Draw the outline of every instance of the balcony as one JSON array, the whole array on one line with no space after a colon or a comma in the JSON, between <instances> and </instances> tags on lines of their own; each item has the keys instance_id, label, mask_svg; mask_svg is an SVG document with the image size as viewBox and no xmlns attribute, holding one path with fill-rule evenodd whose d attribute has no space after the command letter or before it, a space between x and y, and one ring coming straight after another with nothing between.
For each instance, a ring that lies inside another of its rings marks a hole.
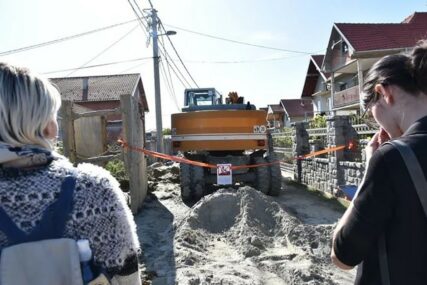
<instances>
[{"instance_id":1,"label":"balcony","mask_svg":"<svg viewBox=\"0 0 427 285\"><path fill-rule=\"evenodd\" d=\"M334 109L343 107L356 104L360 102L359 95L359 88L358 86L354 86L347 89L337 92L335 92L333 99L333 107Z\"/></svg>"}]
</instances>

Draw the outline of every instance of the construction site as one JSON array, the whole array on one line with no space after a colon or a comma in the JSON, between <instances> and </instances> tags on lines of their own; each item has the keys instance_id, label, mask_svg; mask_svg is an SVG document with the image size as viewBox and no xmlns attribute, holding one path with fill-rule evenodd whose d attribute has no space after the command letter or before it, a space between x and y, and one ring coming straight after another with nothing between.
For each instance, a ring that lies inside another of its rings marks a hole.
<instances>
[{"instance_id":1,"label":"construction site","mask_svg":"<svg viewBox=\"0 0 427 285\"><path fill-rule=\"evenodd\" d=\"M275 197L266 195L251 186L233 187L223 187L196 202L183 204L180 193L179 165L175 163L157 163L149 167L149 192L141 212L135 217L142 248L142 279L145 284L317 284L353 284L355 270L343 271L333 266L330 260L332 231L345 208L334 199L328 199L291 181L289 177L283 176L281 182L282 191Z\"/></svg>"}]
</instances>

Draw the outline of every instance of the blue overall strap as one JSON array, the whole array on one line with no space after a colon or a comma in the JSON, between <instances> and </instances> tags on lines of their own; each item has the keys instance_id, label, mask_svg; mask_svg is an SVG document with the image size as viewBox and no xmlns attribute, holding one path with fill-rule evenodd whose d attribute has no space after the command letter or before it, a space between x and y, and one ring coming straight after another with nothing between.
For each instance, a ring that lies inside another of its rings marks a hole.
<instances>
[{"instance_id":1,"label":"blue overall strap","mask_svg":"<svg viewBox=\"0 0 427 285\"><path fill-rule=\"evenodd\" d=\"M41 220L37 227L30 233L28 237L28 241L35 241L47 239L55 239L63 237L64 232L66 223L69 219L69 216L73 208L73 196L75 188L76 183L76 179L71 176L67 176L64 180L61 186L61 191L57 200L47 208L44 212Z\"/></svg>"},{"instance_id":2,"label":"blue overall strap","mask_svg":"<svg viewBox=\"0 0 427 285\"><path fill-rule=\"evenodd\" d=\"M6 236L10 244L15 244L22 240L25 240L26 236L26 234L16 226L16 225L6 213L2 207L0 207L0 231L2 231Z\"/></svg>"},{"instance_id":3,"label":"blue overall strap","mask_svg":"<svg viewBox=\"0 0 427 285\"><path fill-rule=\"evenodd\" d=\"M40 222L28 236L25 232L21 231L12 220L0 206L0 229L7 237L9 245L12 245L26 242L58 238L62 237L65 227L66 222L68 219L73 207L73 195L76 182L75 178L71 176L67 176L64 180L61 186L61 191L57 200L46 208Z\"/></svg>"}]
</instances>

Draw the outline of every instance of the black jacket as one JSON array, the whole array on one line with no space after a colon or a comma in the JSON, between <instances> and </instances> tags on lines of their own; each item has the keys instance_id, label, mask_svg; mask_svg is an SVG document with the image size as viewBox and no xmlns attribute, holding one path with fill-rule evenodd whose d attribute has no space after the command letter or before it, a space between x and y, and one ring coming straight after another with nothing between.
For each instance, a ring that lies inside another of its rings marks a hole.
<instances>
[{"instance_id":1,"label":"black jacket","mask_svg":"<svg viewBox=\"0 0 427 285\"><path fill-rule=\"evenodd\" d=\"M378 256L378 239L381 233L385 233L391 284L427 284L427 220L409 174L399 152L392 146L387 144L380 147L374 154L371 159L363 180L353 201L354 207L348 221L337 234L334 246L335 253L339 260L348 265L359 265L355 284L381 284ZM427 178L427 116L412 125L400 139L410 145L417 157L425 175Z\"/></svg>"}]
</instances>

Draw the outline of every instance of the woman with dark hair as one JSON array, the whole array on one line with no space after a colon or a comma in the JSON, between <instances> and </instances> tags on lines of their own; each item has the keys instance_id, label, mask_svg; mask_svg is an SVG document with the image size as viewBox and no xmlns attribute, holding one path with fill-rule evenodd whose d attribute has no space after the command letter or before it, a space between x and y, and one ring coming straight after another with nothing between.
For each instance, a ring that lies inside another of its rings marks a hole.
<instances>
[{"instance_id":1,"label":"woman with dark hair","mask_svg":"<svg viewBox=\"0 0 427 285\"><path fill-rule=\"evenodd\" d=\"M60 94L51 83L26 69L0 62L0 218L12 220L14 232L26 237L32 236L41 223L52 205L62 197L61 186L69 176L75 180L71 200L72 209L65 221L65 225L52 224L48 231L58 227L63 227L59 238L66 238L74 240L86 240L91 248L93 261L110 278L111 284L141 284L138 266L139 243L136 233L136 226L118 182L104 169L91 164L82 164L75 168L65 157L55 153L53 143L58 131L57 114L61 104ZM0 219L0 252L6 248L16 244L7 232L10 228L5 221Z\"/></svg>"},{"instance_id":2,"label":"woman with dark hair","mask_svg":"<svg viewBox=\"0 0 427 285\"><path fill-rule=\"evenodd\" d=\"M427 219L412 179L399 150L389 143L383 144L388 141L401 141L410 147L419 161L422 170L420 176L427 176L427 41L421 41L414 49L410 55L403 54L387 56L378 61L368 72L364 85L364 106L380 126L379 132L373 136L366 149L367 162L365 176L351 204L338 224L333 236L332 260L340 268L349 269L359 264L355 284L427 284Z\"/></svg>"}]
</instances>

